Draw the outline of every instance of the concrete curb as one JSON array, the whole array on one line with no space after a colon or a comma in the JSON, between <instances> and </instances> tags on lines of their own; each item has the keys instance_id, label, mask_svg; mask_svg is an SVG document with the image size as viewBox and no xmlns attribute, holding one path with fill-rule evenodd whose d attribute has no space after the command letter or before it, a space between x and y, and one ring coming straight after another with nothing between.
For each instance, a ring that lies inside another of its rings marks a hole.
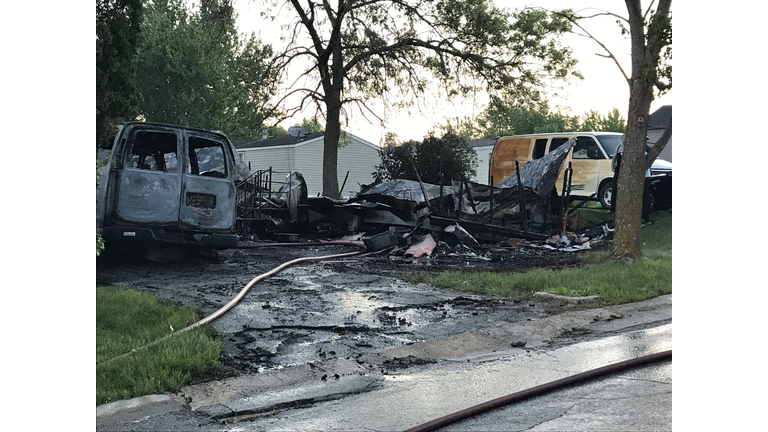
<instances>
[{"instance_id":1,"label":"concrete curb","mask_svg":"<svg viewBox=\"0 0 768 432\"><path fill-rule=\"evenodd\" d=\"M336 358L322 362L299 365L257 374L246 375L213 382L184 387L179 391L189 403L191 409L216 419L221 418L261 413L292 406L298 406L308 404L314 401L337 398L346 394L363 392L373 389L381 377L370 376L367 369L353 360Z\"/></svg>"},{"instance_id":2,"label":"concrete curb","mask_svg":"<svg viewBox=\"0 0 768 432\"><path fill-rule=\"evenodd\" d=\"M121 400L100 405L96 407L96 426L118 423L135 421L148 416L162 414L170 412L182 410L185 406L180 400L165 394L156 394L154 395L147 395L126 400Z\"/></svg>"}]
</instances>

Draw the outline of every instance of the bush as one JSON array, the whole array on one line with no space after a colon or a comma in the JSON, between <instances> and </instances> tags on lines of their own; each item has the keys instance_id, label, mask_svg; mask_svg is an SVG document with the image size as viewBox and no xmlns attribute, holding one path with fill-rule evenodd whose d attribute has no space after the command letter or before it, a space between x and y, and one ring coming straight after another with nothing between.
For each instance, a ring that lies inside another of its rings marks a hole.
<instances>
[{"instance_id":1,"label":"bush","mask_svg":"<svg viewBox=\"0 0 768 432\"><path fill-rule=\"evenodd\" d=\"M382 163L376 166L376 171L372 174L377 181L385 181L397 179L414 180L421 179L424 183L450 185L452 180L470 179L476 175L477 154L459 135L447 134L440 138L430 135L421 142L411 141L397 145L391 145L381 149L379 153Z\"/></svg>"}]
</instances>

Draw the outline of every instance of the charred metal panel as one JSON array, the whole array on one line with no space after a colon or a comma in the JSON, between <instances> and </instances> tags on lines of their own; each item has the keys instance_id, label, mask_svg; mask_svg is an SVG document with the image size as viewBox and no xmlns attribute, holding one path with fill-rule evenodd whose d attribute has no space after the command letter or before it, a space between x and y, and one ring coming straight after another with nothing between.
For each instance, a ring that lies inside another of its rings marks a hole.
<instances>
[{"instance_id":1,"label":"charred metal panel","mask_svg":"<svg viewBox=\"0 0 768 432\"><path fill-rule=\"evenodd\" d=\"M180 152L180 133L176 130L161 128L136 128L124 128L127 139L123 138L123 143L118 150L122 150L122 154L117 154L113 160L119 161L118 166L112 166L110 170L110 181L118 179L115 215L119 223L140 225L151 224L167 227L175 227L178 223L181 189L181 164L177 163Z\"/></svg>"},{"instance_id":2,"label":"charred metal panel","mask_svg":"<svg viewBox=\"0 0 768 432\"><path fill-rule=\"evenodd\" d=\"M538 160L530 161L520 167L520 174L522 185L532 189L538 196L548 196L555 186L559 175L569 151L576 143L576 139L570 139L565 143ZM517 185L517 176L514 172L505 179L497 183L496 187L505 188Z\"/></svg>"},{"instance_id":3,"label":"charred metal panel","mask_svg":"<svg viewBox=\"0 0 768 432\"><path fill-rule=\"evenodd\" d=\"M490 165L490 174L494 179L497 182L507 177L516 170L515 161L518 161L522 167L531 157L531 147L534 136L522 136L518 137L502 137L496 143L493 150Z\"/></svg>"},{"instance_id":4,"label":"charred metal panel","mask_svg":"<svg viewBox=\"0 0 768 432\"><path fill-rule=\"evenodd\" d=\"M459 182L454 182L453 188L454 194L454 209L464 215L476 214L480 216L485 216L491 213L491 218L500 219L511 216L517 217L520 212L518 186L502 188L469 182L463 187ZM524 200L526 204L526 208L529 209L541 199L532 189L524 187ZM491 212L491 188L493 191L493 211Z\"/></svg>"},{"instance_id":5,"label":"charred metal panel","mask_svg":"<svg viewBox=\"0 0 768 432\"><path fill-rule=\"evenodd\" d=\"M292 172L286 177L286 181L281 186L276 194L277 199L289 210L290 218L289 222L294 224L299 222L299 206L307 202L308 196L307 187L303 175L297 172Z\"/></svg>"},{"instance_id":6,"label":"charred metal panel","mask_svg":"<svg viewBox=\"0 0 768 432\"><path fill-rule=\"evenodd\" d=\"M126 168L123 172L120 179L120 193L117 203L116 216L122 223L153 224L167 226L177 226L179 211L179 199L181 187L181 179L179 173L164 173Z\"/></svg>"},{"instance_id":7,"label":"charred metal panel","mask_svg":"<svg viewBox=\"0 0 768 432\"><path fill-rule=\"evenodd\" d=\"M361 190L356 196L348 201L353 202L365 201L382 203L401 210L412 211L427 204L422 190L422 186L418 181L399 179L387 182L375 184ZM423 184L430 205L438 206L441 196L441 188L439 185L427 184ZM442 187L442 197L449 197L452 193L451 187Z\"/></svg>"}]
</instances>

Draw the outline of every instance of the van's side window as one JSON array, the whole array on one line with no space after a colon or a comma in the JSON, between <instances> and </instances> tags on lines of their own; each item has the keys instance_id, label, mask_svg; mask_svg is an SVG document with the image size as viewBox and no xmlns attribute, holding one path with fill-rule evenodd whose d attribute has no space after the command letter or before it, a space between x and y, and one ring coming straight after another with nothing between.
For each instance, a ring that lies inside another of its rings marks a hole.
<instances>
[{"instance_id":1,"label":"van's side window","mask_svg":"<svg viewBox=\"0 0 768 432\"><path fill-rule=\"evenodd\" d=\"M221 143L207 139L198 137L189 137L189 163L187 166L187 172L193 174L221 178L227 178L227 171L225 162L223 145Z\"/></svg>"},{"instance_id":2,"label":"van's side window","mask_svg":"<svg viewBox=\"0 0 768 432\"><path fill-rule=\"evenodd\" d=\"M572 159L604 159L604 156L593 138L586 136L579 136L573 150Z\"/></svg>"},{"instance_id":3,"label":"van's side window","mask_svg":"<svg viewBox=\"0 0 768 432\"><path fill-rule=\"evenodd\" d=\"M550 149L549 150L550 152L556 149L560 146L567 142L569 138L553 138L551 141Z\"/></svg>"},{"instance_id":4,"label":"van's side window","mask_svg":"<svg viewBox=\"0 0 768 432\"><path fill-rule=\"evenodd\" d=\"M546 147L548 140L547 138L540 138L535 141L533 150L532 159L538 159L544 156Z\"/></svg>"}]
</instances>

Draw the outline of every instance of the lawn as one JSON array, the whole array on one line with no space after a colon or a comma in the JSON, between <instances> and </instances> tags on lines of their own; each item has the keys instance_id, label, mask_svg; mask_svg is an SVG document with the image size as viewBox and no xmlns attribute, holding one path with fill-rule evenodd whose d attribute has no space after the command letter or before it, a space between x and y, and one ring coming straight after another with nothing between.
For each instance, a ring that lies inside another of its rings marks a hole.
<instances>
[{"instance_id":1,"label":"lawn","mask_svg":"<svg viewBox=\"0 0 768 432\"><path fill-rule=\"evenodd\" d=\"M639 301L672 292L672 211L653 213L654 224L641 228L641 237L643 257L630 265L609 260L610 242L605 240L583 254L580 266L563 269L537 269L525 272L444 272L430 279L430 283L436 286L447 287L504 298L530 298L534 292L547 292L570 296L598 295L597 299L583 305L587 307L595 307ZM592 222L610 218L610 213L600 209L581 209L580 220Z\"/></svg>"},{"instance_id":2,"label":"lawn","mask_svg":"<svg viewBox=\"0 0 768 432\"><path fill-rule=\"evenodd\" d=\"M153 295L123 288L108 286L96 287L96 400L97 404L149 394L175 390L188 383L195 377L218 370L218 360L222 346L221 338L210 328L205 327L181 333L150 347L140 348L149 343L173 333L199 320L197 311L188 307L178 307L168 302L161 302ZM138 349L134 354L120 357L134 349Z\"/></svg>"}]
</instances>

